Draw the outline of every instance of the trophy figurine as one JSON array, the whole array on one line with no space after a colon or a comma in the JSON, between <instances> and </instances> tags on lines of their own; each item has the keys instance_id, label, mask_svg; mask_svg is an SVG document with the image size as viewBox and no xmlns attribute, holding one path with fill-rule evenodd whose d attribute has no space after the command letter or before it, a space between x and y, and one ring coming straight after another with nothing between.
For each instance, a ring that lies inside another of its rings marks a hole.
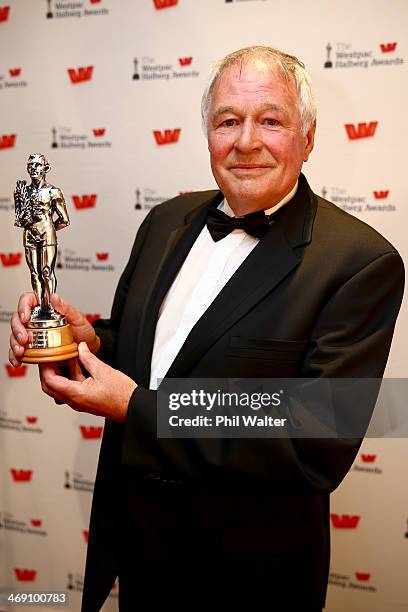
<instances>
[{"instance_id":1,"label":"trophy figurine","mask_svg":"<svg viewBox=\"0 0 408 612\"><path fill-rule=\"evenodd\" d=\"M332 50L332 46L331 46L330 42L329 42L326 47L327 55L327 59L324 65L324 68L332 68L333 66L333 64L331 60L330 59L330 54Z\"/></svg>"},{"instance_id":2,"label":"trophy figurine","mask_svg":"<svg viewBox=\"0 0 408 612\"><path fill-rule=\"evenodd\" d=\"M64 316L55 311L50 302L50 295L55 292L57 283L54 271L57 255L57 243L56 232L68 226L69 219L62 190L46 182L46 174L51 168L45 156L41 154L33 154L28 157L27 170L32 182L29 186L24 180L17 181L14 194L15 208L15 225L24 228L23 241L26 260L30 271L32 288L37 297L37 303L26 326L28 332L32 333L32 339L27 346L22 358L23 363L39 363L63 361L78 356L78 348L73 338L71 329Z\"/></svg>"},{"instance_id":3,"label":"trophy figurine","mask_svg":"<svg viewBox=\"0 0 408 612\"><path fill-rule=\"evenodd\" d=\"M140 76L138 70L138 59L136 58L134 58L134 69L133 80L139 80L140 78Z\"/></svg>"}]
</instances>

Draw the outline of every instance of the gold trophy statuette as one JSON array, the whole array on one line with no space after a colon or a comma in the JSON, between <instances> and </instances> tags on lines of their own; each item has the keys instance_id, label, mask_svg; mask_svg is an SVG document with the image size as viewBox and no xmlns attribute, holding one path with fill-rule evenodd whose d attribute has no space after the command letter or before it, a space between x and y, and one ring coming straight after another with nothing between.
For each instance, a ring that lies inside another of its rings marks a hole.
<instances>
[{"instance_id":1,"label":"gold trophy statuette","mask_svg":"<svg viewBox=\"0 0 408 612\"><path fill-rule=\"evenodd\" d=\"M38 304L33 310L26 326L27 331L32 333L32 341L27 345L22 358L23 363L39 363L63 361L78 356L78 345L74 342L71 329L64 316L54 310L50 302L50 295L55 292L57 284L54 270L57 256L57 243L56 232L68 226L69 219L62 190L46 182L46 174L51 168L45 156L41 154L33 154L28 157L27 170L32 182L29 186L25 181L17 181L14 194L15 208L15 225L24 228L23 241L25 256L30 271L32 288L37 297Z\"/></svg>"}]
</instances>

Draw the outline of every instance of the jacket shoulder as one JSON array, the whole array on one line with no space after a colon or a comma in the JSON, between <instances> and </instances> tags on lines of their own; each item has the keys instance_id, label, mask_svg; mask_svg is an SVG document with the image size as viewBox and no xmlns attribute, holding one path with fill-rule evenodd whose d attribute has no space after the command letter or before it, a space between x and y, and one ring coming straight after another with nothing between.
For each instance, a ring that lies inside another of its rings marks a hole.
<instances>
[{"instance_id":1,"label":"jacket shoulder","mask_svg":"<svg viewBox=\"0 0 408 612\"><path fill-rule=\"evenodd\" d=\"M375 229L367 223L343 210L333 203L315 194L317 209L316 220L318 224L324 231L329 242L333 241L344 246L354 244L354 248L358 244L360 249L365 251L366 255L374 258L387 253L398 253L397 249L381 234Z\"/></svg>"}]
</instances>

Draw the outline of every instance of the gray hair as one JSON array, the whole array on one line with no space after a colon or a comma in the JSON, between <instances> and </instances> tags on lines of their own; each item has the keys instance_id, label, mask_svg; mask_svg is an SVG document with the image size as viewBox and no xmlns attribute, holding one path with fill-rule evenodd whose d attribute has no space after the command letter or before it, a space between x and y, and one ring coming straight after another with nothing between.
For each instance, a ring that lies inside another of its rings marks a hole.
<instances>
[{"instance_id":1,"label":"gray hair","mask_svg":"<svg viewBox=\"0 0 408 612\"><path fill-rule=\"evenodd\" d=\"M208 84L202 96L201 111L204 132L207 133L208 121L208 114L212 96L216 83L223 72L228 68L233 65L248 59L257 58L262 59L273 68L278 67L287 81L294 78L297 89L299 108L301 118L302 132L306 134L315 120L317 112L316 103L310 76L306 70L304 64L296 57L285 53L277 49L267 46L252 46L235 51L229 54L222 59L213 64Z\"/></svg>"}]
</instances>

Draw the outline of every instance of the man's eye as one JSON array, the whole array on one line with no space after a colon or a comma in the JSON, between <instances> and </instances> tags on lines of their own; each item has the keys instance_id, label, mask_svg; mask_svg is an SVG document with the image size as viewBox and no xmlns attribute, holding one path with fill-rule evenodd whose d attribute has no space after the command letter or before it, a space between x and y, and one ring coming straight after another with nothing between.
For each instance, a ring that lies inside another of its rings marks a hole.
<instances>
[{"instance_id":1,"label":"man's eye","mask_svg":"<svg viewBox=\"0 0 408 612\"><path fill-rule=\"evenodd\" d=\"M221 124L221 126L226 127L232 127L236 125L236 119L229 118L231 119L229 119L224 120Z\"/></svg>"},{"instance_id":2,"label":"man's eye","mask_svg":"<svg viewBox=\"0 0 408 612\"><path fill-rule=\"evenodd\" d=\"M279 121L275 119L271 118L266 118L263 120L264 124L271 126L275 126L279 125Z\"/></svg>"}]
</instances>

